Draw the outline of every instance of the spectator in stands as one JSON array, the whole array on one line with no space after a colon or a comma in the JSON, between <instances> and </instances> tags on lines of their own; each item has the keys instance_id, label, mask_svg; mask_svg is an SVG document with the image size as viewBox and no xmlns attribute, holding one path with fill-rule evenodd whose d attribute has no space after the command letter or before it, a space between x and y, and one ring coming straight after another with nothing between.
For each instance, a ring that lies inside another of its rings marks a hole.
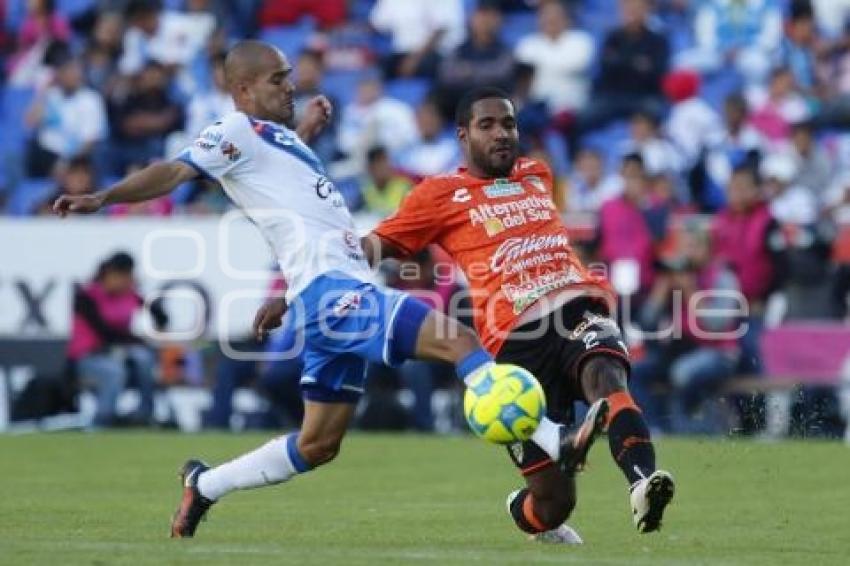
<instances>
[{"instance_id":1,"label":"spectator in stands","mask_svg":"<svg viewBox=\"0 0 850 566\"><path fill-rule=\"evenodd\" d=\"M776 55L782 36L782 13L778 2L774 0L707 0L701 4L695 16L694 25L697 47L679 54L677 64L706 73L720 72L730 64L751 84L762 83L770 70L772 58Z\"/></svg>"},{"instance_id":2,"label":"spectator in stands","mask_svg":"<svg viewBox=\"0 0 850 566\"><path fill-rule=\"evenodd\" d=\"M659 272L648 299L641 309L640 322L642 328L659 334L661 339L651 344L648 355L634 366L630 386L639 391L636 397L648 414L648 420L657 426L662 423L660 417L667 413L651 395L655 383L668 375L675 404L674 413L680 411L689 416L697 412L701 405L726 380L733 375L739 356L737 342L739 322L736 317L738 283L733 273L712 255L708 235L693 229L682 234L680 255L660 264Z\"/></svg>"},{"instance_id":3,"label":"spectator in stands","mask_svg":"<svg viewBox=\"0 0 850 566\"><path fill-rule=\"evenodd\" d=\"M763 316L768 297L775 287L775 258L768 245L768 239L773 230L775 222L764 199L756 172L752 165L744 163L734 169L728 187L728 205L716 214L712 222L712 247L717 258L732 270L739 282L740 290L748 304L747 331L740 339L742 371L759 373L761 369L759 340L763 326Z\"/></svg>"},{"instance_id":4,"label":"spectator in stands","mask_svg":"<svg viewBox=\"0 0 850 566\"><path fill-rule=\"evenodd\" d=\"M97 16L91 36L88 40L83 56L85 64L85 72L87 83L105 96L109 97L117 82L117 69L122 47L123 31L123 20L120 14L116 12L103 12Z\"/></svg>"},{"instance_id":5,"label":"spectator in stands","mask_svg":"<svg viewBox=\"0 0 850 566\"><path fill-rule=\"evenodd\" d=\"M785 34L780 43L778 55L779 64L789 69L801 91L811 96L818 95L817 61L816 50L817 33L813 8L809 0L795 0L791 2L789 18L785 26Z\"/></svg>"},{"instance_id":6,"label":"spectator in stands","mask_svg":"<svg viewBox=\"0 0 850 566\"><path fill-rule=\"evenodd\" d=\"M566 113L573 116L583 109L587 103L590 87L590 75L595 49L593 38L586 32L573 26L566 8L560 0L545 0L538 6L538 23L539 31L523 38L516 47L515 54L518 61L534 66L535 70L534 81L532 85L532 95L537 99L546 100L550 114L556 115Z\"/></svg>"},{"instance_id":7,"label":"spectator in stands","mask_svg":"<svg viewBox=\"0 0 850 566\"><path fill-rule=\"evenodd\" d=\"M367 178L363 185L362 194L365 210L382 218L394 213L412 187L412 181L407 177L396 173L392 168L389 156L385 148L381 146L375 146L367 152Z\"/></svg>"},{"instance_id":8,"label":"spectator in stands","mask_svg":"<svg viewBox=\"0 0 850 566\"><path fill-rule=\"evenodd\" d=\"M131 0L126 5L124 16L126 27L123 40L122 55L119 61L119 70L124 75L133 75L140 72L145 63L154 56L151 44L155 44L160 27L161 11L161 2L157 0Z\"/></svg>"},{"instance_id":9,"label":"spectator in stands","mask_svg":"<svg viewBox=\"0 0 850 566\"><path fill-rule=\"evenodd\" d=\"M669 174L679 174L683 169L681 155L669 141L662 137L658 117L649 111L638 111L630 118L630 138L624 141L624 146L620 154L637 153L641 155L647 173L652 177Z\"/></svg>"},{"instance_id":10,"label":"spectator in stands","mask_svg":"<svg viewBox=\"0 0 850 566\"><path fill-rule=\"evenodd\" d=\"M112 175L122 175L131 165L145 163L164 155L164 140L168 134L176 131L181 127L183 119L182 108L174 101L169 93L169 77L166 69L159 63L149 61L133 79L131 92L125 98L112 101L111 110L112 137L109 150L111 171Z\"/></svg>"},{"instance_id":11,"label":"spectator in stands","mask_svg":"<svg viewBox=\"0 0 850 566\"><path fill-rule=\"evenodd\" d=\"M660 115L664 105L661 89L661 81L668 68L669 50L667 39L647 26L649 7L648 0L621 0L621 27L613 29L605 39L599 54L600 67L590 102L580 117L580 129L585 131L602 126L612 120L625 118L640 110L648 110Z\"/></svg>"},{"instance_id":12,"label":"spectator in stands","mask_svg":"<svg viewBox=\"0 0 850 566\"><path fill-rule=\"evenodd\" d=\"M514 70L514 88L510 95L514 105L517 119L520 138L520 147L525 154L538 149L542 146L545 133L550 127L550 118L546 102L535 98L532 94L532 87L534 80L535 71L533 66L523 63L517 63ZM569 147L570 151L577 151L578 145Z\"/></svg>"},{"instance_id":13,"label":"spectator in stands","mask_svg":"<svg viewBox=\"0 0 850 566\"><path fill-rule=\"evenodd\" d=\"M82 66L79 60L69 57L56 68L55 84L40 93L26 114L27 121L35 131L27 156L27 174L32 177L48 177L57 162L92 153L97 143L107 136L107 125L104 101L99 93L85 86Z\"/></svg>"},{"instance_id":14,"label":"spectator in stands","mask_svg":"<svg viewBox=\"0 0 850 566\"><path fill-rule=\"evenodd\" d=\"M444 57L439 66L437 76L437 90L441 112L448 119L453 118L457 100L470 88L483 85L496 86L510 92L512 87L515 61L510 49L501 40L502 16L497 4L491 0L486 0L478 3L470 18L468 39L456 49Z\"/></svg>"},{"instance_id":15,"label":"spectator in stands","mask_svg":"<svg viewBox=\"0 0 850 566\"><path fill-rule=\"evenodd\" d=\"M818 221L820 216L815 196L808 188L792 184L796 174L796 165L783 154L774 154L767 157L762 165L765 190L770 200L770 211L777 224L768 236L768 246L777 259L778 286L786 298L785 320L831 319L838 314L833 294L832 273L829 261L834 232L830 225Z\"/></svg>"},{"instance_id":16,"label":"spectator in stands","mask_svg":"<svg viewBox=\"0 0 850 566\"><path fill-rule=\"evenodd\" d=\"M27 15L20 27L17 34L17 52L11 56L9 68L10 83L20 86L40 86L44 80L42 63L52 45L59 44L67 44L71 41L72 33L69 22L57 11L53 0L29 0L27 4Z\"/></svg>"},{"instance_id":17,"label":"spectator in stands","mask_svg":"<svg viewBox=\"0 0 850 566\"><path fill-rule=\"evenodd\" d=\"M566 211L571 212L580 212L597 213L605 202L620 195L622 188L621 180L614 175L606 174L603 156L599 151L589 148L584 148L578 152L573 167L573 171L568 179L566 187Z\"/></svg>"},{"instance_id":18,"label":"spectator in stands","mask_svg":"<svg viewBox=\"0 0 850 566\"><path fill-rule=\"evenodd\" d=\"M339 127L337 143L340 151L362 164L364 154L368 148L377 145L383 145L392 154L414 142L417 137L417 129L414 114L410 107L403 102L387 96L383 92L383 83L375 73L366 77L358 84L356 98L343 108Z\"/></svg>"},{"instance_id":19,"label":"spectator in stands","mask_svg":"<svg viewBox=\"0 0 850 566\"><path fill-rule=\"evenodd\" d=\"M399 170L415 178L447 173L452 172L460 164L461 158L457 142L452 132L448 130L435 98L427 97L416 109L416 122L418 129L418 139L395 156L394 161Z\"/></svg>"},{"instance_id":20,"label":"spectator in stands","mask_svg":"<svg viewBox=\"0 0 850 566\"><path fill-rule=\"evenodd\" d=\"M788 140L790 133L791 124L809 119L811 114L808 104L795 83L794 76L787 67L780 67L772 71L767 88L751 88L747 94L749 107L751 108L750 123L775 147Z\"/></svg>"},{"instance_id":21,"label":"spectator in stands","mask_svg":"<svg viewBox=\"0 0 850 566\"><path fill-rule=\"evenodd\" d=\"M377 31L391 36L392 44L392 52L383 63L385 73L388 78L416 76L435 77L440 57L449 54L463 42L465 35L465 24L463 4L462 0L442 0L438 3L431 0L378 0L370 14L370 22Z\"/></svg>"},{"instance_id":22,"label":"spectator in stands","mask_svg":"<svg viewBox=\"0 0 850 566\"><path fill-rule=\"evenodd\" d=\"M651 199L649 178L642 158L638 153L624 156L621 167L622 195L605 201L600 210L597 240L599 259L605 262L609 267L619 260L631 261L637 266L638 288L638 298L650 289L654 276L655 247L656 237L650 227L649 216L653 214L655 206Z\"/></svg>"},{"instance_id":23,"label":"spectator in stands","mask_svg":"<svg viewBox=\"0 0 850 566\"><path fill-rule=\"evenodd\" d=\"M831 184L833 175L832 161L823 148L819 146L815 138L815 133L811 122L806 121L793 124L791 128L791 138L788 150L788 157L794 162L797 172L792 184L805 187L812 191L820 204L825 192Z\"/></svg>"},{"instance_id":24,"label":"spectator in stands","mask_svg":"<svg viewBox=\"0 0 850 566\"><path fill-rule=\"evenodd\" d=\"M56 176L57 184L57 191L38 208L38 215L53 215L52 206L56 199L63 195L80 195L94 192L97 188L95 169L90 158L86 156L72 158L67 164L57 168Z\"/></svg>"},{"instance_id":25,"label":"spectator in stands","mask_svg":"<svg viewBox=\"0 0 850 566\"><path fill-rule=\"evenodd\" d=\"M766 141L763 137L749 122L749 109L748 104L744 96L738 93L733 93L725 98L723 116L723 129L719 138L709 150L706 161L707 176L716 186L725 188L730 181L733 169L742 165L748 165L752 168L757 168L762 155L766 150Z\"/></svg>"},{"instance_id":26,"label":"spectator in stands","mask_svg":"<svg viewBox=\"0 0 850 566\"><path fill-rule=\"evenodd\" d=\"M130 0L125 11L128 28L124 36L123 51L119 66L120 72L125 75L134 75L141 71L147 63L154 61L174 71L190 63L203 49L214 32L216 25L216 17L209 8L208 0L194 0L187 3L187 10L182 12L162 9L161 0Z\"/></svg>"},{"instance_id":27,"label":"spectator in stands","mask_svg":"<svg viewBox=\"0 0 850 566\"><path fill-rule=\"evenodd\" d=\"M234 110L232 98L227 90L224 72L224 61L227 53L217 52L210 57L210 63L212 70L212 83L208 89L197 93L189 100L186 112L186 126L184 130L186 140L192 140L200 134L204 127Z\"/></svg>"},{"instance_id":28,"label":"spectator in stands","mask_svg":"<svg viewBox=\"0 0 850 566\"><path fill-rule=\"evenodd\" d=\"M835 179L824 193L824 208L825 216L838 225L850 226L850 172L844 170L841 174L837 175Z\"/></svg>"},{"instance_id":29,"label":"spectator in stands","mask_svg":"<svg viewBox=\"0 0 850 566\"><path fill-rule=\"evenodd\" d=\"M98 426L108 426L116 423L116 404L119 396L129 384L130 367L142 399L135 420L146 423L152 417L154 382L154 354L131 330L131 321L143 303L133 280L134 261L127 253L117 253L100 264L93 281L77 289L74 299L74 311L68 357L75 364L77 376L82 383L93 382L97 393L97 406L94 424ZM152 309L157 327L163 327L168 320L160 309Z\"/></svg>"},{"instance_id":30,"label":"spectator in stands","mask_svg":"<svg viewBox=\"0 0 850 566\"><path fill-rule=\"evenodd\" d=\"M321 28L326 29L335 27L345 22L347 9L346 0L323 0L319 2L312 0L263 0L258 13L260 28L297 25L304 17L312 17Z\"/></svg>"},{"instance_id":31,"label":"spectator in stands","mask_svg":"<svg viewBox=\"0 0 850 566\"><path fill-rule=\"evenodd\" d=\"M335 98L326 94L322 90L322 82L325 69L323 53L313 49L305 49L299 54L294 71L295 93L294 98L296 123L299 123L310 100L320 94L325 94L329 99L334 109L330 121L322 131L310 141L310 145L322 162L331 163L337 156L336 141L339 109Z\"/></svg>"},{"instance_id":32,"label":"spectator in stands","mask_svg":"<svg viewBox=\"0 0 850 566\"><path fill-rule=\"evenodd\" d=\"M691 71L679 70L669 74L663 81L663 89L672 106L663 130L681 156L683 168L690 169L704 156L704 152L718 142L723 136L721 119L712 107L699 96L701 82L699 75Z\"/></svg>"},{"instance_id":33,"label":"spectator in stands","mask_svg":"<svg viewBox=\"0 0 850 566\"><path fill-rule=\"evenodd\" d=\"M813 193L808 187L794 184L797 172L796 164L786 156L780 153L774 153L765 158L760 167L760 172L764 182L764 189L769 202L771 214L780 224L805 225L813 224L818 218L818 205Z\"/></svg>"}]
</instances>

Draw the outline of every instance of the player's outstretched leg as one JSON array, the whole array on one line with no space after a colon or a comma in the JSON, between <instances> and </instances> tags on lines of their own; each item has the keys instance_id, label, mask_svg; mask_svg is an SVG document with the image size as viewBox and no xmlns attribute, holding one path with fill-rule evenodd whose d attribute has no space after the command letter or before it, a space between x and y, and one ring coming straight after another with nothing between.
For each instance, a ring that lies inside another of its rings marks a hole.
<instances>
[{"instance_id":1,"label":"player's outstretched leg","mask_svg":"<svg viewBox=\"0 0 850 566\"><path fill-rule=\"evenodd\" d=\"M212 505L225 495L235 490L255 488L284 482L298 474L306 472L335 458L354 411L354 403L323 403L305 400L305 413L301 431L273 439L255 450L213 468L197 460L188 460L181 472L181 480L183 487L183 496L171 523L171 537L176 538L192 537L200 521Z\"/></svg>"},{"instance_id":2,"label":"player's outstretched leg","mask_svg":"<svg viewBox=\"0 0 850 566\"><path fill-rule=\"evenodd\" d=\"M507 498L507 511L519 529L529 534L529 539L544 543L565 544L582 544L582 538L565 522L576 505L576 493L574 476L563 473L558 466L549 461L546 466L525 476L527 487L513 492Z\"/></svg>"},{"instance_id":3,"label":"player's outstretched leg","mask_svg":"<svg viewBox=\"0 0 850 566\"><path fill-rule=\"evenodd\" d=\"M581 368L581 381L586 398L592 403L605 398L609 402L608 428L609 444L612 456L630 484L630 497L634 523L639 532L645 533L658 530L661 525L664 510L671 500L675 489L672 476L667 472L656 469L655 454L648 427L640 411L628 391L626 385L626 369L620 360L611 356L600 354L589 358Z\"/></svg>"},{"instance_id":4,"label":"player's outstretched leg","mask_svg":"<svg viewBox=\"0 0 850 566\"><path fill-rule=\"evenodd\" d=\"M491 355L483 349L476 334L470 329L455 319L447 316L438 311L429 309L418 330L415 346L415 358L437 360L455 364L458 377L466 383L470 382L477 373L495 363ZM572 438L567 437L566 428L544 417L539 424L531 439L535 443L555 462L562 458L562 445L572 442Z\"/></svg>"}]
</instances>

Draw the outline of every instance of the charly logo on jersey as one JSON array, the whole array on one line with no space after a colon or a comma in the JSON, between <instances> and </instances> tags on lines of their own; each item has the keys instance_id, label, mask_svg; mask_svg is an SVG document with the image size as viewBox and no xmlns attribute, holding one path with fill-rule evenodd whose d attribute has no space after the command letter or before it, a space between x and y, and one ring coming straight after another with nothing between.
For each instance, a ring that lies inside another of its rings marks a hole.
<instances>
[{"instance_id":1,"label":"charly logo on jersey","mask_svg":"<svg viewBox=\"0 0 850 566\"><path fill-rule=\"evenodd\" d=\"M525 225L530 222L547 221L552 219L553 211L557 210L551 199L537 196L533 194L525 198L514 201L495 204L483 203L469 209L468 214L470 222L472 226L482 225L488 236L492 237L502 232L508 228Z\"/></svg>"},{"instance_id":2,"label":"charly logo on jersey","mask_svg":"<svg viewBox=\"0 0 850 566\"><path fill-rule=\"evenodd\" d=\"M495 180L493 184L488 185L483 188L485 195L489 198L498 198L523 194L525 191L520 182L512 182L507 179L501 178Z\"/></svg>"},{"instance_id":3,"label":"charly logo on jersey","mask_svg":"<svg viewBox=\"0 0 850 566\"><path fill-rule=\"evenodd\" d=\"M543 180L539 177L535 175L530 175L523 177L522 181L529 183L533 188L539 192L544 194L548 194L549 192Z\"/></svg>"},{"instance_id":4,"label":"charly logo on jersey","mask_svg":"<svg viewBox=\"0 0 850 566\"><path fill-rule=\"evenodd\" d=\"M462 187L455 190L453 196L451 200L457 203L464 203L470 201L472 197L470 193L468 188Z\"/></svg>"},{"instance_id":5,"label":"charly logo on jersey","mask_svg":"<svg viewBox=\"0 0 850 566\"><path fill-rule=\"evenodd\" d=\"M360 307L362 299L362 294L358 291L349 291L339 298L334 304L332 308L333 315L340 316L351 310L354 310Z\"/></svg>"},{"instance_id":6,"label":"charly logo on jersey","mask_svg":"<svg viewBox=\"0 0 850 566\"><path fill-rule=\"evenodd\" d=\"M229 161L234 162L241 158L242 153L236 145L226 140L223 140L220 145L222 154L226 157Z\"/></svg>"}]
</instances>

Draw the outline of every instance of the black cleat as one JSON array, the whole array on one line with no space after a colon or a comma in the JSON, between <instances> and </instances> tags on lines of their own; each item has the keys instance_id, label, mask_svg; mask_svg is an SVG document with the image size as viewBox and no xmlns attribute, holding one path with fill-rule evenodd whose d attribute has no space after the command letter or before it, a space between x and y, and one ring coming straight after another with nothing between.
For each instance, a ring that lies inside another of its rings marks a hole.
<instances>
[{"instance_id":1,"label":"black cleat","mask_svg":"<svg viewBox=\"0 0 850 566\"><path fill-rule=\"evenodd\" d=\"M673 498L675 491L675 484L672 476L664 470L657 470L648 477L640 480L631 488L630 498L635 526L639 532L644 533L654 532L660 529L664 511Z\"/></svg>"},{"instance_id":2,"label":"black cleat","mask_svg":"<svg viewBox=\"0 0 850 566\"><path fill-rule=\"evenodd\" d=\"M610 405L606 399L600 399L591 405L585 418L578 430L572 433L567 432L566 427L562 427L561 434L561 444L559 466L564 473L571 474L581 471L585 468L587 455L596 438L604 432Z\"/></svg>"},{"instance_id":3,"label":"black cleat","mask_svg":"<svg viewBox=\"0 0 850 566\"><path fill-rule=\"evenodd\" d=\"M184 538L193 537L198 524L215 502L202 496L198 490L197 483L199 475L210 468L200 460L189 460L184 464L179 473L183 489L183 495L179 506L172 519L170 537L175 538Z\"/></svg>"}]
</instances>

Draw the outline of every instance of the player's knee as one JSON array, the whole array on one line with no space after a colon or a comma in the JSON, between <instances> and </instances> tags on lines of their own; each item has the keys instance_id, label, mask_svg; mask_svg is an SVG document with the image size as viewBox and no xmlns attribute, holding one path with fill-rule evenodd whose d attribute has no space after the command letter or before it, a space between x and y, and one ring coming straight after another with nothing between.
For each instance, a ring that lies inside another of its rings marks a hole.
<instances>
[{"instance_id":1,"label":"player's knee","mask_svg":"<svg viewBox=\"0 0 850 566\"><path fill-rule=\"evenodd\" d=\"M583 365L581 369L581 379L585 394L589 402L593 402L601 398L607 397L615 393L627 390L627 375L625 366L620 360L609 356L598 355L590 357Z\"/></svg>"},{"instance_id":2,"label":"player's knee","mask_svg":"<svg viewBox=\"0 0 850 566\"><path fill-rule=\"evenodd\" d=\"M327 463L333 460L339 454L342 440L334 438L327 438L305 439L299 436L298 445L299 452L306 462L312 467L316 467Z\"/></svg>"}]
</instances>

